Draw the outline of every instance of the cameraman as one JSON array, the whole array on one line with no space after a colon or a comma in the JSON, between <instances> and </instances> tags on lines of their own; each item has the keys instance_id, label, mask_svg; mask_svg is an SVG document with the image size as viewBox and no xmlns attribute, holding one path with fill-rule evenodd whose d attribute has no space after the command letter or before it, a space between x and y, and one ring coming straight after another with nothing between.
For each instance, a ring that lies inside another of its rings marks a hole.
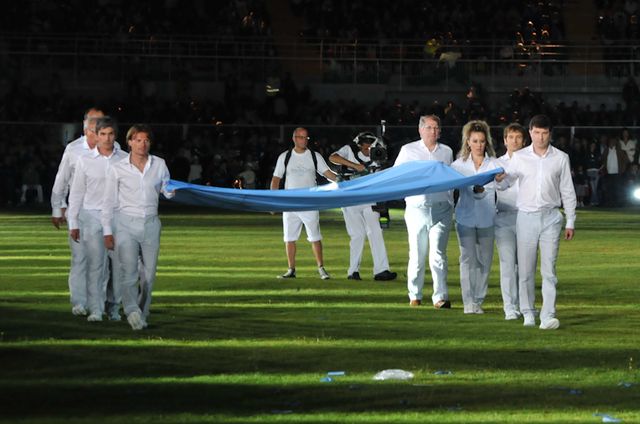
<instances>
[{"instance_id":1,"label":"cameraman","mask_svg":"<svg viewBox=\"0 0 640 424\"><path fill-rule=\"evenodd\" d=\"M380 214L372 209L372 204L342 207L347 231L350 237L350 262L348 273L348 280L361 280L359 272L365 238L368 237L373 259L374 271L374 279L380 281L387 281L396 279L397 273L390 271L387 254L379 221ZM371 162L370 154L371 146L378 138L371 133L364 132L357 135L353 142L344 146L329 156L329 160L333 163L348 168L359 173L364 173ZM354 173L348 174L342 173L350 176L355 177Z\"/></svg>"}]
</instances>

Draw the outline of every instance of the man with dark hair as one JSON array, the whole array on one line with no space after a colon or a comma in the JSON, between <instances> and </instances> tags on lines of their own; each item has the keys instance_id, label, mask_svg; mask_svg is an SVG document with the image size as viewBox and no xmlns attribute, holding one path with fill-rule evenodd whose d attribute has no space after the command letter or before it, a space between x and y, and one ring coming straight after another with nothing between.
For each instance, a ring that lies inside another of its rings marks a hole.
<instances>
[{"instance_id":1,"label":"man with dark hair","mask_svg":"<svg viewBox=\"0 0 640 424\"><path fill-rule=\"evenodd\" d=\"M114 254L108 254L112 264L111 278L109 278L108 257L103 240L103 230L100 219L102 205L105 194L105 183L108 169L128 156L115 145L117 126L114 120L108 117L97 118L95 129L97 136L97 146L78 159L69 197L68 221L71 239L82 247L85 255L87 268L86 276L88 297L87 302L89 312L88 321L102 321L102 316L105 311L105 303L107 299L107 283L111 280L110 294L114 297L109 301L109 320L120 320L119 301L116 278L120 266Z\"/></svg>"},{"instance_id":2,"label":"man with dark hair","mask_svg":"<svg viewBox=\"0 0 640 424\"><path fill-rule=\"evenodd\" d=\"M503 301L503 308L506 320L516 320L521 316L519 305L517 261L517 246L516 231L517 209L516 201L518 192L518 184L514 185L505 190L497 190L496 214L494 223L495 231L495 239L500 261L500 284ZM513 123L504 128L503 137L506 153L498 159L500 166L507 168L515 152L524 147L526 138L526 129L519 124Z\"/></svg>"},{"instance_id":3,"label":"man with dark hair","mask_svg":"<svg viewBox=\"0 0 640 424\"><path fill-rule=\"evenodd\" d=\"M557 329L560 323L556 316L556 264L563 218L559 208L563 205L566 218L564 238L570 241L574 236L576 197L571 175L569 156L551 145L551 122L546 115L536 115L530 120L529 127L531 145L514 153L506 169L506 184L512 186L518 179L519 187L516 202L518 210L516 226L518 271L519 275L519 297L520 311L524 318L524 326L531 327L535 326L535 275L539 247L542 279L542 307L540 313L540 329L547 330ZM496 177L497 182L503 181L505 173Z\"/></svg>"}]
</instances>

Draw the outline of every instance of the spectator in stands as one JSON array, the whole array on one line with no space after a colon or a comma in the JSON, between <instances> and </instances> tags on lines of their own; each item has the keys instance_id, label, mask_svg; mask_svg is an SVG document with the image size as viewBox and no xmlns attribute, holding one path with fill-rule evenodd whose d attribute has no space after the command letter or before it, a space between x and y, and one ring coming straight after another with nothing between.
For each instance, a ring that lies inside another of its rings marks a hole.
<instances>
[{"instance_id":1,"label":"spectator in stands","mask_svg":"<svg viewBox=\"0 0 640 424\"><path fill-rule=\"evenodd\" d=\"M620 140L619 141L621 149L626 153L628 157L629 163L633 163L636 155L637 144L637 140L631 137L630 131L626 127L622 131Z\"/></svg>"},{"instance_id":2,"label":"spectator in stands","mask_svg":"<svg viewBox=\"0 0 640 424\"><path fill-rule=\"evenodd\" d=\"M616 137L609 137L608 142L608 147L605 151L602 157L603 183L603 200L602 204L606 206L620 206L622 198L623 180L622 177L626 170L629 163L627 154L622 149Z\"/></svg>"},{"instance_id":3,"label":"spectator in stands","mask_svg":"<svg viewBox=\"0 0 640 424\"><path fill-rule=\"evenodd\" d=\"M594 140L589 143L588 150L589 148L586 158L586 173L589 180L590 188L590 195L589 204L592 206L597 206L599 202L599 187L600 173L602 162L599 146L599 144Z\"/></svg>"}]
</instances>

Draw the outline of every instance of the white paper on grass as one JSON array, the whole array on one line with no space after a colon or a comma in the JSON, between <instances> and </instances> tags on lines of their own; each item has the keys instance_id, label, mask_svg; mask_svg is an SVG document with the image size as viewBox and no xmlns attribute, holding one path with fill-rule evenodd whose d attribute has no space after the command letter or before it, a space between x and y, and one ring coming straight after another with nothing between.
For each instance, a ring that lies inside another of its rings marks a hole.
<instances>
[{"instance_id":1,"label":"white paper on grass","mask_svg":"<svg viewBox=\"0 0 640 424\"><path fill-rule=\"evenodd\" d=\"M413 378L414 374L410 372L399 369L389 369L378 372L373 378L375 380L408 380Z\"/></svg>"}]
</instances>

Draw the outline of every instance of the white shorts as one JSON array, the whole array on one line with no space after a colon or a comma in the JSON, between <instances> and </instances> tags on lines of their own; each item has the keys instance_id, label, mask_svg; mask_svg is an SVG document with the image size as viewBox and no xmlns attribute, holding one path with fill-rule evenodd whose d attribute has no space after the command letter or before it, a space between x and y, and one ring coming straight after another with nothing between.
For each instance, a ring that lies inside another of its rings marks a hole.
<instances>
[{"instance_id":1,"label":"white shorts","mask_svg":"<svg viewBox=\"0 0 640 424\"><path fill-rule=\"evenodd\" d=\"M312 242L320 241L322 238L320 231L319 220L319 211L302 211L300 212L283 212L284 242L292 242L297 241L300 236L302 228L303 224L307 234L307 241Z\"/></svg>"}]
</instances>

